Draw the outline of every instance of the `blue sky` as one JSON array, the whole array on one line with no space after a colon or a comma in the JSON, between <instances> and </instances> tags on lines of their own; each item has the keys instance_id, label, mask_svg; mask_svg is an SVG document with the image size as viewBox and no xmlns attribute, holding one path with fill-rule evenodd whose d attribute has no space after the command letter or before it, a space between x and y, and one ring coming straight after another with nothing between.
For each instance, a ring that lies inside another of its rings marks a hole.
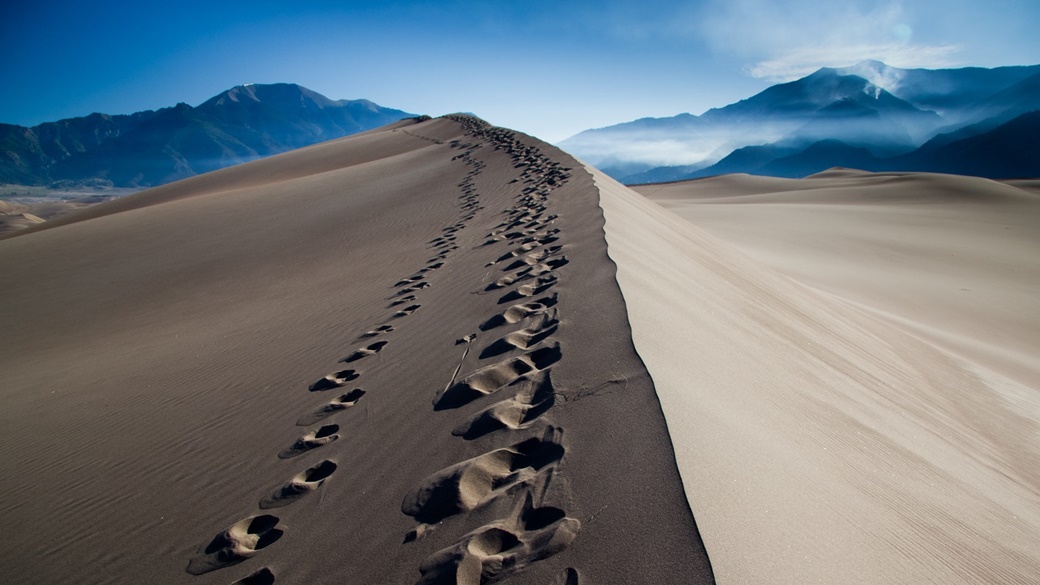
<instances>
[{"instance_id":1,"label":"blue sky","mask_svg":"<svg viewBox=\"0 0 1040 585\"><path fill-rule=\"evenodd\" d=\"M747 97L775 82L796 78L823 66L849 65L869 57L902 67L991 66L1040 63L1040 0L776 0L509 1L252 1L187 0L171 3L16 0L0 6L0 69L5 88L0 94L0 122L28 125L97 112L116 114L168 106L182 101L193 105L241 83L296 82L334 99L366 98L389 107L434 115L458 111L471 111L492 122L557 142L579 131L644 117L702 112Z\"/></svg>"}]
</instances>

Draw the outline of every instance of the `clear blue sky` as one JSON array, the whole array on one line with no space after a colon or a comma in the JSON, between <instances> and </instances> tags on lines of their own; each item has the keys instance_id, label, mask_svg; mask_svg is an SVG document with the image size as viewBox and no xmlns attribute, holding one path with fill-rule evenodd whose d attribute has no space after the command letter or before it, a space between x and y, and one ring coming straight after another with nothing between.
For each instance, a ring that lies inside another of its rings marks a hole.
<instances>
[{"instance_id":1,"label":"clear blue sky","mask_svg":"<svg viewBox=\"0 0 1040 585\"><path fill-rule=\"evenodd\" d=\"M367 98L385 106L434 115L467 110L494 122L555 142L582 130L644 117L696 113L747 97L777 81L795 78L825 65L841 66L872 57L900 67L991 66L1040 63L1040 0L696 0L586 1L582 0L470 1L182 1L166 3L110 1L10 0L0 7L1 122L29 125L96 112L127 113L185 102L193 105L241 83L296 82L334 99Z\"/></svg>"}]
</instances>

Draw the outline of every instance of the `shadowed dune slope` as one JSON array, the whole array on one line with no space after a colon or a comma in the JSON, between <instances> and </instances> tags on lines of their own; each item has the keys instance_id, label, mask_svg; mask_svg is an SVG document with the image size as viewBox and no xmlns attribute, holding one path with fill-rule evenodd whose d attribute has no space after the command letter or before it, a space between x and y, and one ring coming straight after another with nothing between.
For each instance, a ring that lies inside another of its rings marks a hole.
<instances>
[{"instance_id":1,"label":"shadowed dune slope","mask_svg":"<svg viewBox=\"0 0 1040 585\"><path fill-rule=\"evenodd\" d=\"M684 493L654 386L636 352L602 231L603 220L592 178L571 157L540 141L463 116L415 120L174 183L25 229L0 241L0 515L0 552L5 580L14 583L492 583L713 583L712 573Z\"/></svg>"},{"instance_id":2,"label":"shadowed dune slope","mask_svg":"<svg viewBox=\"0 0 1040 585\"><path fill-rule=\"evenodd\" d=\"M873 176L842 170L803 181L775 181L770 195L761 195L761 178L729 177L685 183L639 186L657 204L593 170L601 195L609 254L616 263L637 350L652 376L666 415L683 481L719 583L983 583L1026 584L1040 574L1040 397L1036 376L1036 321L1035 196L1010 186L975 179L911 175ZM983 310L961 312L947 288L966 278L979 287Z\"/></svg>"}]
</instances>

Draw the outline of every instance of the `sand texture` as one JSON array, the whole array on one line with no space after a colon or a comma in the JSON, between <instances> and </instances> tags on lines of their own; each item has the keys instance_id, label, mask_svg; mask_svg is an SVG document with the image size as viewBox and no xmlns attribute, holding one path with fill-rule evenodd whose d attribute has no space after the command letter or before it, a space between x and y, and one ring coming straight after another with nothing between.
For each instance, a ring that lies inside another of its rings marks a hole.
<instances>
[{"instance_id":1,"label":"sand texture","mask_svg":"<svg viewBox=\"0 0 1040 585\"><path fill-rule=\"evenodd\" d=\"M638 188L650 200L542 141L465 116L414 119L35 221L17 207L5 208L18 230L0 234L0 548L5 580L13 583L368 584L827 583L1035 583L1040 566L1040 377L1037 181L996 182L938 175L872 174L836 170L799 181L734 176Z\"/></svg>"},{"instance_id":2,"label":"sand texture","mask_svg":"<svg viewBox=\"0 0 1040 585\"><path fill-rule=\"evenodd\" d=\"M1015 186L968 178L930 175L866 175L852 171L834 171L801 181L729 176L699 181L638 187L660 206L598 173L610 257L616 262L637 349L651 373L664 409L686 490L719 583L1035 583L1040 571L1040 401L1037 374L1037 195Z\"/></svg>"},{"instance_id":3,"label":"sand texture","mask_svg":"<svg viewBox=\"0 0 1040 585\"><path fill-rule=\"evenodd\" d=\"M589 174L572 158L543 142L466 117L403 121L388 127L181 181L24 228L0 240L0 507L3 580L12 583L555 583L713 583L712 573L686 498L653 383L634 348L625 307L607 251L597 191Z\"/></svg>"}]
</instances>

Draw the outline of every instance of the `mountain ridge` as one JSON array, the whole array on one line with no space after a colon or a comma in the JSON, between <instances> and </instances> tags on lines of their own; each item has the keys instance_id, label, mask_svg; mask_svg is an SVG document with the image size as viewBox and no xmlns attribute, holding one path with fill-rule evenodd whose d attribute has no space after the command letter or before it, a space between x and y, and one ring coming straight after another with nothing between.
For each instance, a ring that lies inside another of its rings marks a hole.
<instances>
[{"instance_id":1,"label":"mountain ridge","mask_svg":"<svg viewBox=\"0 0 1040 585\"><path fill-rule=\"evenodd\" d=\"M562 141L560 145L627 184L667 181L731 172L761 173L787 177L803 176L834 166L875 163L878 168L901 163L950 168L926 159L925 153L939 146L989 132L1040 106L1040 65L936 70L894 68L879 61L864 61L848 67L820 69L804 78L772 86L743 100L696 115L686 113L664 118L648 118L586 131ZM1018 165L1019 171L1040 176L1040 162L1035 169ZM815 165L784 165L787 160L816 161ZM977 167L975 172L993 175L998 171ZM827 143L836 148L833 153L826 152ZM923 148L921 155L907 156ZM927 170L911 167L897 170Z\"/></svg>"},{"instance_id":2,"label":"mountain ridge","mask_svg":"<svg viewBox=\"0 0 1040 585\"><path fill-rule=\"evenodd\" d=\"M267 156L379 127L415 114L381 106L368 100L333 100L295 83L241 85L230 88L194 107L184 103L161 109L114 115L98 113L25 127L0 123L0 182L28 185L42 185L58 182L106 182L116 187L150 187Z\"/></svg>"}]
</instances>

